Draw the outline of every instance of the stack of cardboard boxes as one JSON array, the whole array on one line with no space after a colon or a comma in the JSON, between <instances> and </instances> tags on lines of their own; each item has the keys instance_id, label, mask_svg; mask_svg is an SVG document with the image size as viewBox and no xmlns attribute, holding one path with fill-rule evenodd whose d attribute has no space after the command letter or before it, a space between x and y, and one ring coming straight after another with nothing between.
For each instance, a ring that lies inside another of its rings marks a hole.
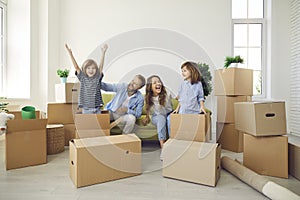
<instances>
[{"instance_id":1,"label":"stack of cardboard boxes","mask_svg":"<svg viewBox=\"0 0 300 200\"><path fill-rule=\"evenodd\" d=\"M208 143L211 133L210 113L205 114L171 114L171 123L170 138L164 145L162 151L163 163L162 176L202 184L211 186L215 186L220 176L220 162L221 146L215 143Z\"/></svg>"},{"instance_id":2,"label":"stack of cardboard boxes","mask_svg":"<svg viewBox=\"0 0 300 200\"><path fill-rule=\"evenodd\" d=\"M235 128L244 132L244 146L243 163L245 166L259 174L284 178L288 178L288 137L284 134L287 134L286 125L286 121L285 102L279 101L273 101L269 102L245 102L235 103L234 107L235 113Z\"/></svg>"},{"instance_id":3,"label":"stack of cardboard boxes","mask_svg":"<svg viewBox=\"0 0 300 200\"><path fill-rule=\"evenodd\" d=\"M253 72L251 69L237 68L230 68L226 69L219 69L215 71L215 78L214 93L217 97L217 111L216 134L216 141L221 144L222 148L228 150L235 152L243 152L243 133L235 129L234 106L234 102L247 102L251 101L253 93Z\"/></svg>"},{"instance_id":4,"label":"stack of cardboard boxes","mask_svg":"<svg viewBox=\"0 0 300 200\"><path fill-rule=\"evenodd\" d=\"M61 83L55 85L55 96L56 102L54 103L48 103L47 110L48 124L62 124L64 125L65 137L65 146L68 146L70 140L75 138L76 134L76 128L74 118L75 113L80 112L80 109L78 109L78 99L80 83Z\"/></svg>"}]
</instances>

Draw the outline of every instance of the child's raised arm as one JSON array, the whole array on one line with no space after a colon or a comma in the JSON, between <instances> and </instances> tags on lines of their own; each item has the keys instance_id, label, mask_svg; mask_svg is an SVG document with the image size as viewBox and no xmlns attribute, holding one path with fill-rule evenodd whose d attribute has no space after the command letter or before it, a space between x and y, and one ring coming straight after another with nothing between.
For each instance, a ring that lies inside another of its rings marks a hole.
<instances>
[{"instance_id":1,"label":"child's raised arm","mask_svg":"<svg viewBox=\"0 0 300 200\"><path fill-rule=\"evenodd\" d=\"M104 61L105 54L108 47L107 43L106 45L105 43L101 48L102 53L101 56L100 60L99 69L100 74L102 74L103 71Z\"/></svg>"},{"instance_id":2,"label":"child's raised arm","mask_svg":"<svg viewBox=\"0 0 300 200\"><path fill-rule=\"evenodd\" d=\"M71 58L71 60L74 66L76 71L78 72L76 73L80 73L81 70L78 65L73 55L71 48L69 48L69 47L66 43L65 46Z\"/></svg>"}]
</instances>

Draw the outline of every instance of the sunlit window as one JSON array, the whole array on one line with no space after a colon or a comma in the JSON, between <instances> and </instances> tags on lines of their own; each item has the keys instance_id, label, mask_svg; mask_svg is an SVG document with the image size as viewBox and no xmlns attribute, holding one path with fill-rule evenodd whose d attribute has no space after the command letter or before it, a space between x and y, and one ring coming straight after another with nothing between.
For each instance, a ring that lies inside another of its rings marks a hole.
<instances>
[{"instance_id":1,"label":"sunlit window","mask_svg":"<svg viewBox=\"0 0 300 200\"><path fill-rule=\"evenodd\" d=\"M254 71L254 92L253 90L254 95L259 95L263 94L263 78L262 78L264 67L264 27L264 0L232 0L232 10L233 32L233 52L234 56L239 55L244 59L243 67L253 69Z\"/></svg>"}]
</instances>

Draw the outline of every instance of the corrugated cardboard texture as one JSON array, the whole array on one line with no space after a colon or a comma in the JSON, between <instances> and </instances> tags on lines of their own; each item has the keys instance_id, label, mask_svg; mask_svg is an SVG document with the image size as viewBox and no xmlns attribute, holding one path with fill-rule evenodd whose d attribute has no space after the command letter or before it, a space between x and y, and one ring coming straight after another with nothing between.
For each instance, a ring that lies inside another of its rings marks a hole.
<instances>
[{"instance_id":1,"label":"corrugated cardboard texture","mask_svg":"<svg viewBox=\"0 0 300 200\"><path fill-rule=\"evenodd\" d=\"M259 174L284 178L288 178L288 136L274 136L256 137L248 134L244 134L244 147L243 162L244 166L245 166Z\"/></svg>"},{"instance_id":2,"label":"corrugated cardboard texture","mask_svg":"<svg viewBox=\"0 0 300 200\"><path fill-rule=\"evenodd\" d=\"M70 142L70 176L76 187L80 187L124 178L141 174L141 140L134 134L126 134L128 135L108 136L79 139L75 139Z\"/></svg>"},{"instance_id":3,"label":"corrugated cardboard texture","mask_svg":"<svg viewBox=\"0 0 300 200\"><path fill-rule=\"evenodd\" d=\"M22 112L20 111L11 111L8 113L13 114L14 114L15 117L13 118L16 120L21 120L22 118ZM36 112L36 119L43 119L45 118L44 113L40 111L36 111L35 114Z\"/></svg>"},{"instance_id":4,"label":"corrugated cardboard texture","mask_svg":"<svg viewBox=\"0 0 300 200\"><path fill-rule=\"evenodd\" d=\"M43 164L47 162L47 156L46 135L46 131L47 119L32 119L30 120L12 120L8 121L7 127L7 131L5 136L6 148L6 170L30 166L34 165Z\"/></svg>"},{"instance_id":5,"label":"corrugated cardboard texture","mask_svg":"<svg viewBox=\"0 0 300 200\"><path fill-rule=\"evenodd\" d=\"M234 103L239 102L248 102L252 100L252 97L250 96L217 96L217 122L229 123L233 123L235 122L234 113Z\"/></svg>"},{"instance_id":6,"label":"corrugated cardboard texture","mask_svg":"<svg viewBox=\"0 0 300 200\"><path fill-rule=\"evenodd\" d=\"M221 123L217 122L216 131L217 142L220 144L221 144L222 148L223 149L239 153L242 152L243 152L243 135L244 133L239 131L235 129L235 124L229 124Z\"/></svg>"},{"instance_id":7,"label":"corrugated cardboard texture","mask_svg":"<svg viewBox=\"0 0 300 200\"><path fill-rule=\"evenodd\" d=\"M220 159L221 149L220 145L216 144L199 142L191 141L186 141L173 139L169 139L164 145L163 152L163 168L162 173L164 177L167 177L187 181L207 185L211 186L215 186L220 176Z\"/></svg>"},{"instance_id":8,"label":"corrugated cardboard texture","mask_svg":"<svg viewBox=\"0 0 300 200\"><path fill-rule=\"evenodd\" d=\"M69 146L69 141L76 138L76 128L75 124L64 124L65 138L65 146Z\"/></svg>"},{"instance_id":9,"label":"corrugated cardboard texture","mask_svg":"<svg viewBox=\"0 0 300 200\"><path fill-rule=\"evenodd\" d=\"M286 125L286 121L285 102L240 102L234 104L235 117L235 121L236 129L251 134L255 136L261 136L282 135L287 134Z\"/></svg>"},{"instance_id":10,"label":"corrugated cardboard texture","mask_svg":"<svg viewBox=\"0 0 300 200\"><path fill-rule=\"evenodd\" d=\"M204 142L208 140L210 136L210 130L211 132L210 123L210 115L208 114L198 114L200 115L194 114L171 114L170 119L171 126L170 129L171 129L170 138L182 140L193 141Z\"/></svg>"},{"instance_id":11,"label":"corrugated cardboard texture","mask_svg":"<svg viewBox=\"0 0 300 200\"><path fill-rule=\"evenodd\" d=\"M81 110L79 109L78 111L78 104L57 103L48 103L47 111L48 121L49 124L74 124L74 114L80 112Z\"/></svg>"},{"instance_id":12,"label":"corrugated cardboard texture","mask_svg":"<svg viewBox=\"0 0 300 200\"><path fill-rule=\"evenodd\" d=\"M61 83L59 84L55 84L55 94L56 102L59 103L78 103L78 98L80 90L80 83Z\"/></svg>"},{"instance_id":13,"label":"corrugated cardboard texture","mask_svg":"<svg viewBox=\"0 0 300 200\"><path fill-rule=\"evenodd\" d=\"M299 180L300 180L300 138L296 136L289 135L289 143L288 147L289 155L289 174L290 174Z\"/></svg>"},{"instance_id":14,"label":"corrugated cardboard texture","mask_svg":"<svg viewBox=\"0 0 300 200\"><path fill-rule=\"evenodd\" d=\"M215 70L214 94L214 95L219 96L230 95L235 96L239 95L252 96L253 94L253 70L249 69L239 68L230 68L226 69L221 69Z\"/></svg>"},{"instance_id":15,"label":"corrugated cardboard texture","mask_svg":"<svg viewBox=\"0 0 300 200\"><path fill-rule=\"evenodd\" d=\"M106 136L110 135L110 117L108 113L103 113L105 114L76 114L75 117L75 123L77 131L76 132L76 138L84 138L93 137Z\"/></svg>"}]
</instances>

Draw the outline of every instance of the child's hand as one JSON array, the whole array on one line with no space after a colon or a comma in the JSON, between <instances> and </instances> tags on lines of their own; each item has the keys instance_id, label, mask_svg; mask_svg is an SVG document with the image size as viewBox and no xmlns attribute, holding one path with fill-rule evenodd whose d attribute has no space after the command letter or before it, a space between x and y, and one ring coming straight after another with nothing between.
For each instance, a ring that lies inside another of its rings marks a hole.
<instances>
[{"instance_id":1,"label":"child's hand","mask_svg":"<svg viewBox=\"0 0 300 200\"><path fill-rule=\"evenodd\" d=\"M108 47L107 43L106 45L105 43L101 48L102 52L106 52L106 51Z\"/></svg>"},{"instance_id":2,"label":"child's hand","mask_svg":"<svg viewBox=\"0 0 300 200\"><path fill-rule=\"evenodd\" d=\"M201 107L200 110L200 114L206 114L206 111L204 107Z\"/></svg>"},{"instance_id":3,"label":"child's hand","mask_svg":"<svg viewBox=\"0 0 300 200\"><path fill-rule=\"evenodd\" d=\"M171 113L174 114L178 114L178 109L176 109Z\"/></svg>"},{"instance_id":4,"label":"child's hand","mask_svg":"<svg viewBox=\"0 0 300 200\"><path fill-rule=\"evenodd\" d=\"M142 118L142 123L145 127L149 122L151 120L147 117L143 119Z\"/></svg>"}]
</instances>

